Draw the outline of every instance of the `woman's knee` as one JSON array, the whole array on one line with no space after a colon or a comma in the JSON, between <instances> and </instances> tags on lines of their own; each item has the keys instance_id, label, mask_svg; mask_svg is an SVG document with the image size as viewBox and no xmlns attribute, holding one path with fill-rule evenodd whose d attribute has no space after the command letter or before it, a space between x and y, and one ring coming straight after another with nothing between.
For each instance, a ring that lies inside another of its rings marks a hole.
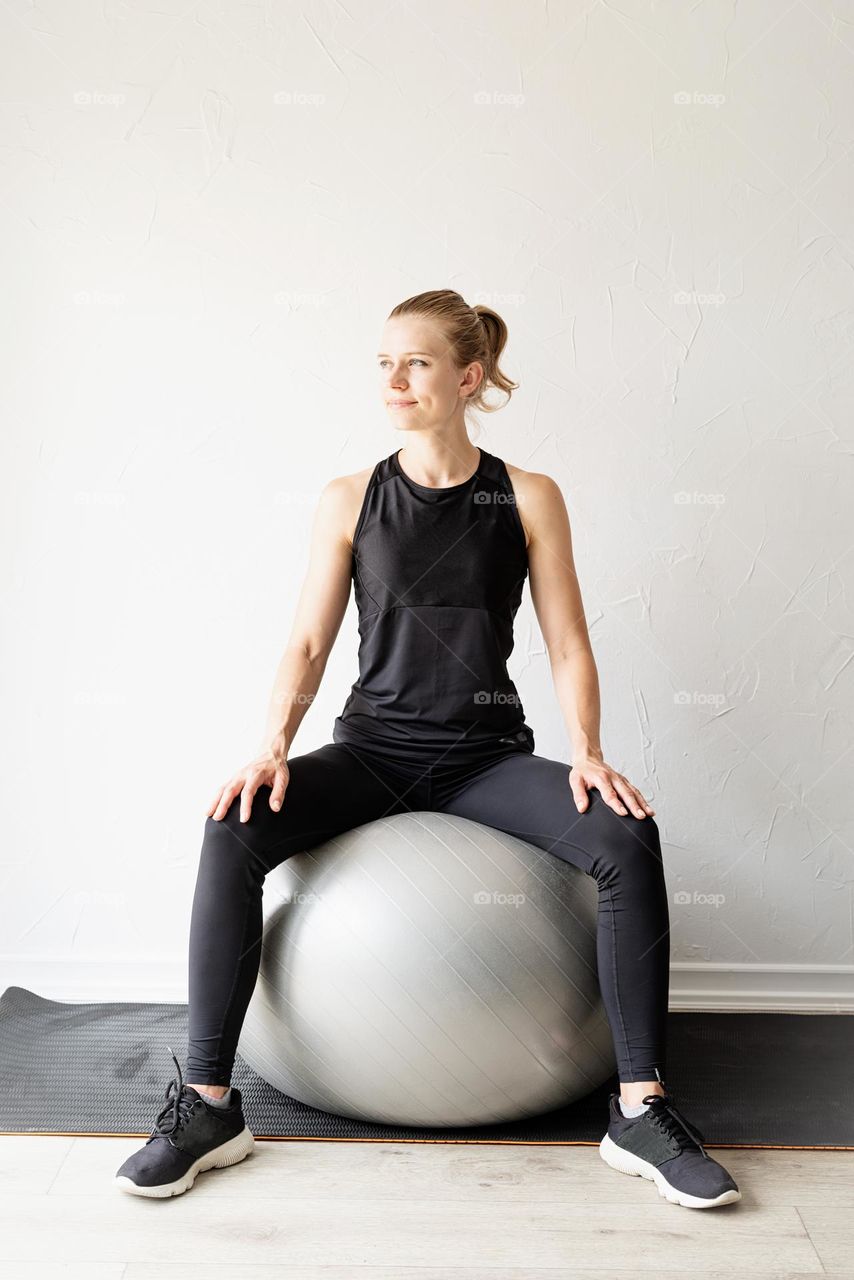
<instances>
[{"instance_id":1,"label":"woman's knee","mask_svg":"<svg viewBox=\"0 0 854 1280\"><path fill-rule=\"evenodd\" d=\"M203 861L214 864L225 863L228 870L246 868L262 874L267 873L263 850L263 841L259 839L258 824L253 828L251 821L246 823L240 821L240 804L237 796L221 819L215 819L208 816L205 821L201 855Z\"/></svg>"},{"instance_id":2,"label":"woman's knee","mask_svg":"<svg viewBox=\"0 0 854 1280\"><path fill-rule=\"evenodd\" d=\"M607 832L597 853L596 868L600 882L611 883L617 879L631 881L638 884L661 881L663 877L663 862L659 831L654 819L650 815L640 819L629 815L620 815L612 813L613 822L609 820Z\"/></svg>"}]
</instances>

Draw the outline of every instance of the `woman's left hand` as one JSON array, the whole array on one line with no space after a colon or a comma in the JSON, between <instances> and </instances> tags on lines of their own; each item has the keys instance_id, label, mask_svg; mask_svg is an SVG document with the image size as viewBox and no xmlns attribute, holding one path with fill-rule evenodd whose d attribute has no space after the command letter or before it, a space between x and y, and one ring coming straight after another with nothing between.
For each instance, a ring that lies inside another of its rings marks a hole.
<instances>
[{"instance_id":1,"label":"woman's left hand","mask_svg":"<svg viewBox=\"0 0 854 1280\"><path fill-rule=\"evenodd\" d=\"M603 798L618 814L626 815L630 809L637 818L652 816L654 812L640 792L623 776L603 761L594 759L580 759L572 764L569 774L569 783L579 812L584 812L590 804L586 789L592 786L598 789Z\"/></svg>"}]
</instances>

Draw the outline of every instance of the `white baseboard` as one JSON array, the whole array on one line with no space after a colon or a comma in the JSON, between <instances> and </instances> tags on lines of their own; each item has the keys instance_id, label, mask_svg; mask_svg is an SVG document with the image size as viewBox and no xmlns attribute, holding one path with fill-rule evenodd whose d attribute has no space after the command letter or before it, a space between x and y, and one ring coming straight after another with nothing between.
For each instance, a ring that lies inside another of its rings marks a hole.
<instances>
[{"instance_id":1,"label":"white baseboard","mask_svg":"<svg viewBox=\"0 0 854 1280\"><path fill-rule=\"evenodd\" d=\"M105 962L102 958L89 960L78 958L66 961L52 957L39 958L29 957L18 958L0 955L0 992L11 986L23 987L45 998L79 1003L96 1002L164 1002L187 1003L187 956Z\"/></svg>"},{"instance_id":2,"label":"white baseboard","mask_svg":"<svg viewBox=\"0 0 854 1280\"><path fill-rule=\"evenodd\" d=\"M672 962L671 967L669 1005L670 1011L734 1011L854 1013L854 965L739 964L694 962Z\"/></svg>"},{"instance_id":3,"label":"white baseboard","mask_svg":"<svg viewBox=\"0 0 854 1280\"><path fill-rule=\"evenodd\" d=\"M671 1011L744 1011L854 1013L854 965L756 965L673 961L670 973L669 1007ZM10 986L24 987L46 998L74 1002L156 1002L187 1003L187 956L104 963L103 959L65 961L54 957L44 958L0 956L0 993Z\"/></svg>"}]
</instances>

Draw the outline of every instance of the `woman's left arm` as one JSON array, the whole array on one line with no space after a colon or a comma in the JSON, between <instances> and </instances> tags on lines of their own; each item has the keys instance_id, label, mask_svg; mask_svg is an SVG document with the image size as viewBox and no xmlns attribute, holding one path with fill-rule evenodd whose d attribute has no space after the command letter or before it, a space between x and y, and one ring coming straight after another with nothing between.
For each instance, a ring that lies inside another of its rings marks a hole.
<instances>
[{"instance_id":1,"label":"woman's left arm","mask_svg":"<svg viewBox=\"0 0 854 1280\"><path fill-rule=\"evenodd\" d=\"M572 763L568 780L579 812L584 812L589 804L587 789L594 786L617 813L624 815L630 810L638 819L655 813L638 789L604 761L599 739L600 701L598 674L590 642L574 560L569 519L561 489L551 477L537 473L519 472L511 477L519 509L528 537L529 581L533 603L548 653L554 686L572 744Z\"/></svg>"}]
</instances>

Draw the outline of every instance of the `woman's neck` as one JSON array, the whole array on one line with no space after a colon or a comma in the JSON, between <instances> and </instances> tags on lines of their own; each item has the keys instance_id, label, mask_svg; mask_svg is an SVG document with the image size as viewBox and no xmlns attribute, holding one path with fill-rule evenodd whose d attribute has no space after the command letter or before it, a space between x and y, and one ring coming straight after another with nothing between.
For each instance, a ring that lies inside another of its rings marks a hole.
<instances>
[{"instance_id":1,"label":"woman's neck","mask_svg":"<svg viewBox=\"0 0 854 1280\"><path fill-rule=\"evenodd\" d=\"M408 441L399 454L398 461L405 472L415 483L436 488L451 487L468 479L473 473L479 461L481 451L466 438L462 440L456 440L452 443L432 438L422 439L414 438Z\"/></svg>"}]
</instances>

